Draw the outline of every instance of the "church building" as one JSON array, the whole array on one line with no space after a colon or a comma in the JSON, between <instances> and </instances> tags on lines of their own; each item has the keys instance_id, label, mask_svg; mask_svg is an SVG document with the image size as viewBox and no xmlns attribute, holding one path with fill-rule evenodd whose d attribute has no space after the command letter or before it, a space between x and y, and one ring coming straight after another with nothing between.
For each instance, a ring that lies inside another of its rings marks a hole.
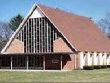
<instances>
[{"instance_id":1,"label":"church building","mask_svg":"<svg viewBox=\"0 0 110 83\"><path fill-rule=\"evenodd\" d=\"M88 66L93 65L110 65L110 40L102 33L98 27L91 19L87 17L81 16L68 12L61 10L62 9L48 7L40 4L34 4L32 8L19 26L18 29L14 32L12 36L9 40L6 45L2 50L0 56L0 69L8 69L12 70L16 69L31 70L66 70L83 69L83 66L88 65Z\"/></svg>"}]
</instances>

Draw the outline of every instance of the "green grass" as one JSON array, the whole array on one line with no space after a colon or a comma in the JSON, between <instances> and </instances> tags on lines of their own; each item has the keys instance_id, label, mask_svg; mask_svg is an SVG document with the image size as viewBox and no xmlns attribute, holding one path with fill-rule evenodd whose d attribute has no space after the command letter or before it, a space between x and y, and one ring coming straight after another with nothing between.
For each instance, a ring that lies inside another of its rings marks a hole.
<instances>
[{"instance_id":1,"label":"green grass","mask_svg":"<svg viewBox=\"0 0 110 83\"><path fill-rule=\"evenodd\" d=\"M0 71L0 82L110 82L110 69L101 69L97 70L75 70L67 72L45 72L47 71L43 72L27 72L19 71L21 72L17 71Z\"/></svg>"}]
</instances>

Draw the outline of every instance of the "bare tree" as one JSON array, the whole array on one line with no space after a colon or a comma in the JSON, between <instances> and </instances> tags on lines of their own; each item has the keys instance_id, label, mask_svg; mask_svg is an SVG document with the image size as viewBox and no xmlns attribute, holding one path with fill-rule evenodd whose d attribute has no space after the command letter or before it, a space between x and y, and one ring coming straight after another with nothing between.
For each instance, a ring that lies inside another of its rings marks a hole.
<instances>
[{"instance_id":1,"label":"bare tree","mask_svg":"<svg viewBox=\"0 0 110 83\"><path fill-rule=\"evenodd\" d=\"M103 32L110 38L110 13L107 13L104 18L101 19L98 23L98 24Z\"/></svg>"},{"instance_id":2,"label":"bare tree","mask_svg":"<svg viewBox=\"0 0 110 83\"><path fill-rule=\"evenodd\" d=\"M12 34L13 32L8 23L0 22L0 36L2 37L2 41L3 40L9 41L8 40Z\"/></svg>"},{"instance_id":3,"label":"bare tree","mask_svg":"<svg viewBox=\"0 0 110 83\"><path fill-rule=\"evenodd\" d=\"M13 32L10 27L8 23L2 22L0 22L0 52L1 50L5 45L11 36Z\"/></svg>"}]
</instances>

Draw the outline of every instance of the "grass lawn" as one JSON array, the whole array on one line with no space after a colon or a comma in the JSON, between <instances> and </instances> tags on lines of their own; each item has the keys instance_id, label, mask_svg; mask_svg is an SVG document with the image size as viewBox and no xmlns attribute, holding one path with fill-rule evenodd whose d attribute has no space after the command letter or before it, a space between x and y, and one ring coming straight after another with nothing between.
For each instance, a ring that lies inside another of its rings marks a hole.
<instances>
[{"instance_id":1,"label":"grass lawn","mask_svg":"<svg viewBox=\"0 0 110 83\"><path fill-rule=\"evenodd\" d=\"M38 71L31 72L15 71L0 71L0 81L1 83L4 82L110 82L110 67L109 69L105 69L93 70L76 70L65 72L45 72L47 71L43 72L36 72Z\"/></svg>"}]
</instances>

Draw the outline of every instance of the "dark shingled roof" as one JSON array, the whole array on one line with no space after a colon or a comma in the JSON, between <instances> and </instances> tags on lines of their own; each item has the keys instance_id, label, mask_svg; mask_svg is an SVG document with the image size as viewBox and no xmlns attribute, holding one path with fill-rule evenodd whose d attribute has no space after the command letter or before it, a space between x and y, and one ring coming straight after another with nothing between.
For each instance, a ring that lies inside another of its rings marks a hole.
<instances>
[{"instance_id":1,"label":"dark shingled roof","mask_svg":"<svg viewBox=\"0 0 110 83\"><path fill-rule=\"evenodd\" d=\"M38 6L51 21L63 34L71 44L73 46L79 51L88 51L103 52L110 52L110 41L100 30L92 20L86 17L80 16L66 12L61 10L48 7L38 4Z\"/></svg>"}]
</instances>

